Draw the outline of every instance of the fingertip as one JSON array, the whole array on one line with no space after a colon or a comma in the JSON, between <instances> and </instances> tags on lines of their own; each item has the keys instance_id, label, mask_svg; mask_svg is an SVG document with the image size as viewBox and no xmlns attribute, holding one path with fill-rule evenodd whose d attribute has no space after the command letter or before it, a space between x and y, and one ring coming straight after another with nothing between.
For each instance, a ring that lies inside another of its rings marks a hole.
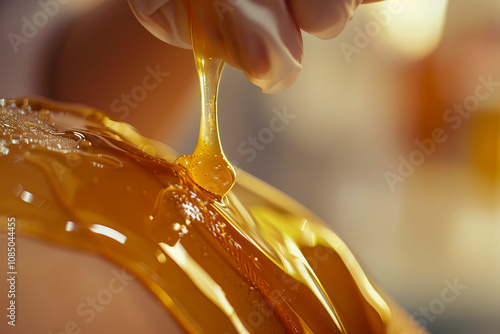
<instances>
[{"instance_id":1,"label":"fingertip","mask_svg":"<svg viewBox=\"0 0 500 334\"><path fill-rule=\"evenodd\" d=\"M250 81L257 86L261 88L262 92L268 94L275 94L280 93L284 91L294 84L302 72L302 66L299 62L295 62L280 69L274 69L258 77L252 76L245 72L245 74Z\"/></svg>"},{"instance_id":2,"label":"fingertip","mask_svg":"<svg viewBox=\"0 0 500 334\"><path fill-rule=\"evenodd\" d=\"M336 37L342 32L346 25L352 18L355 10L363 0L340 0L336 1L328 0L290 0L290 7L296 22L301 29L321 39L331 39Z\"/></svg>"},{"instance_id":3,"label":"fingertip","mask_svg":"<svg viewBox=\"0 0 500 334\"><path fill-rule=\"evenodd\" d=\"M189 16L187 2L180 0L128 0L130 6L134 14L140 23L151 33L156 37L169 44L186 49L191 49L189 23Z\"/></svg>"}]
</instances>

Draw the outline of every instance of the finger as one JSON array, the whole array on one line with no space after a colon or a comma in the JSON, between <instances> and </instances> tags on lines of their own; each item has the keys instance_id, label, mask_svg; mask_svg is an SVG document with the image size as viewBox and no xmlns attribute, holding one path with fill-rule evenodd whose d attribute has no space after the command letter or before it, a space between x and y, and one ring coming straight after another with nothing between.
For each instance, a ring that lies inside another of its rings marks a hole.
<instances>
[{"instance_id":1,"label":"finger","mask_svg":"<svg viewBox=\"0 0 500 334\"><path fill-rule=\"evenodd\" d=\"M344 28L346 24L352 17L354 11L363 0L288 0L294 18L298 25L301 29L322 39L330 39L336 37Z\"/></svg>"},{"instance_id":2,"label":"finger","mask_svg":"<svg viewBox=\"0 0 500 334\"><path fill-rule=\"evenodd\" d=\"M224 60L229 64L243 71L250 81L262 88L263 92L274 93L282 91L295 82L302 70L302 39L299 30L294 21L284 0L269 1L265 0L192 0L191 5L195 15L205 29L212 43Z\"/></svg>"},{"instance_id":3,"label":"finger","mask_svg":"<svg viewBox=\"0 0 500 334\"><path fill-rule=\"evenodd\" d=\"M191 49L189 24L188 3L186 0L128 0L131 8L137 18L145 28L158 38L169 44L183 48Z\"/></svg>"}]
</instances>

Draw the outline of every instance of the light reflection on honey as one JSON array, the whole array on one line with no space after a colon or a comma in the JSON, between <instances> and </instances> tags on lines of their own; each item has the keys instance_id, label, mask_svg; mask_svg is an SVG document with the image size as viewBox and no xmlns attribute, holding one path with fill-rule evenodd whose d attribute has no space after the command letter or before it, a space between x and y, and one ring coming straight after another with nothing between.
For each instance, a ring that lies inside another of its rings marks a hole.
<instances>
[{"instance_id":1,"label":"light reflection on honey","mask_svg":"<svg viewBox=\"0 0 500 334\"><path fill-rule=\"evenodd\" d=\"M0 215L17 217L18 233L35 236L51 242L96 253L133 273L166 307L187 333L392 333L391 313L386 303L372 286L343 242L312 215L288 198L244 173L240 173L237 183L222 201L192 181L184 167L173 163L173 156L166 147L141 137L126 124L113 121L98 111L71 107L43 100L4 100L0 112L0 127L2 186L0 190Z\"/></svg>"}]
</instances>

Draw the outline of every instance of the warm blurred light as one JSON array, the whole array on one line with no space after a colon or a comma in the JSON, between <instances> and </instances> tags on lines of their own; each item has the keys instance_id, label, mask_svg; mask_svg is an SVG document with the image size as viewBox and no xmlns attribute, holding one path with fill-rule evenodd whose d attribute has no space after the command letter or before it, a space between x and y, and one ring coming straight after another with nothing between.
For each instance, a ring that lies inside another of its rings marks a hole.
<instances>
[{"instance_id":1,"label":"warm blurred light","mask_svg":"<svg viewBox=\"0 0 500 334\"><path fill-rule=\"evenodd\" d=\"M381 38L376 40L384 46L389 52L401 57L412 59L412 60L424 57L433 51L441 40L444 23L446 18L447 0L409 0L407 1L395 0L386 1L373 5L374 12L381 13L379 12L389 13L389 18L385 28L381 34Z\"/></svg>"}]
</instances>

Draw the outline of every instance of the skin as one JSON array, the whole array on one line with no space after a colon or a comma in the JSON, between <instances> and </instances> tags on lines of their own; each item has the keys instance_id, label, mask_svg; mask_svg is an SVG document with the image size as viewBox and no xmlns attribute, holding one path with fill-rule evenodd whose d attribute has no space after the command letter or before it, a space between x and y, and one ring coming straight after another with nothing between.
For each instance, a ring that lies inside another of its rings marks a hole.
<instances>
[{"instance_id":1,"label":"skin","mask_svg":"<svg viewBox=\"0 0 500 334\"><path fill-rule=\"evenodd\" d=\"M109 333L132 334L137 333L160 334L165 333L178 334L182 332L160 303L141 283L134 279L121 283L114 279L113 271L121 273L121 268L95 255L50 244L46 242L26 237L17 237L17 259L16 301L16 327L7 326L7 321L0 322L0 333L15 333L72 334L89 333L102 334ZM104 295L103 290L109 290L110 283L115 292L107 305L101 304L97 296ZM1 291L9 291L6 280L1 280L0 285ZM3 306L8 304L7 294L2 293L0 300ZM5 234L0 234L0 239L4 241Z\"/></svg>"}]
</instances>

